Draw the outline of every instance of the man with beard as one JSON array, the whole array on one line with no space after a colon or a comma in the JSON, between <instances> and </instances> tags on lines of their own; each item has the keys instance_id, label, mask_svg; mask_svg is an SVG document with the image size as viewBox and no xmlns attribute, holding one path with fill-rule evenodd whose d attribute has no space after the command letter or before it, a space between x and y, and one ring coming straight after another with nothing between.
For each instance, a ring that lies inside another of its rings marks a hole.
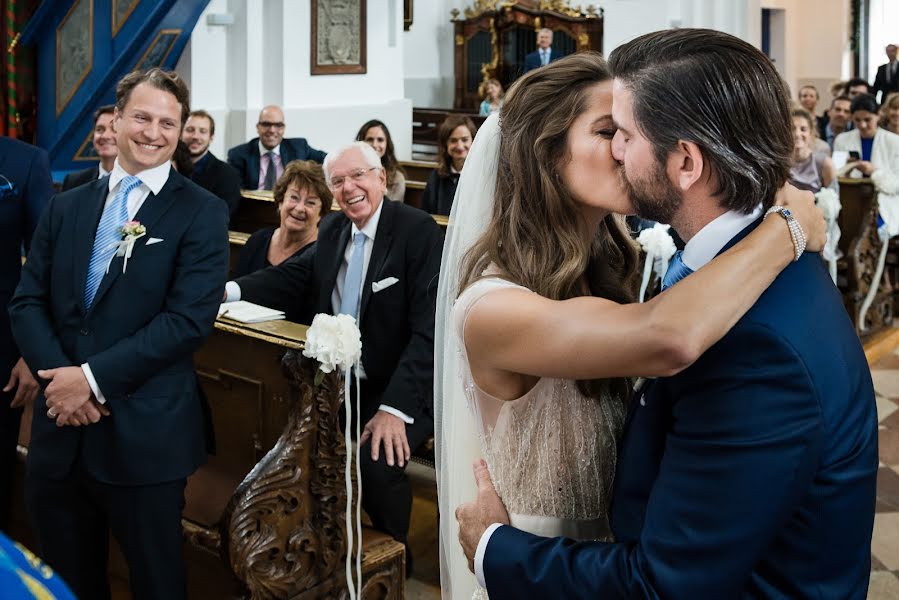
<instances>
[{"instance_id":1,"label":"man with beard","mask_svg":"<svg viewBox=\"0 0 899 600\"><path fill-rule=\"evenodd\" d=\"M688 369L643 385L632 400L619 449L610 520L616 543L548 539L513 529L484 465L477 465L478 499L457 509L461 543L491 600L510 598L865 598L868 587L877 466L877 422L872 383L863 350L821 259L802 252L802 236L794 234L796 257L730 332ZM633 204L640 216L671 224L688 243L670 265L663 285L672 286L747 235L763 218L785 218L793 233L795 225L787 209L771 206L776 191L788 178L792 141L789 104L785 86L770 61L757 49L733 36L709 30L683 29L647 34L612 51L614 139L612 153L622 166Z\"/></svg>"},{"instance_id":2,"label":"man with beard","mask_svg":"<svg viewBox=\"0 0 899 600\"><path fill-rule=\"evenodd\" d=\"M78 186L107 176L112 170L118 151L114 132L111 126L114 114L114 105L107 105L99 108L94 114L95 124L92 141L93 148L99 159L99 164L80 171L68 174L64 179L62 186L62 192Z\"/></svg>"},{"instance_id":3,"label":"man with beard","mask_svg":"<svg viewBox=\"0 0 899 600\"><path fill-rule=\"evenodd\" d=\"M240 201L240 174L230 165L219 159L210 152L209 146L214 136L215 128L215 122L211 115L203 110L196 110L191 112L181 136L181 141L186 144L193 164L192 180L226 202L232 216L237 209Z\"/></svg>"}]
</instances>

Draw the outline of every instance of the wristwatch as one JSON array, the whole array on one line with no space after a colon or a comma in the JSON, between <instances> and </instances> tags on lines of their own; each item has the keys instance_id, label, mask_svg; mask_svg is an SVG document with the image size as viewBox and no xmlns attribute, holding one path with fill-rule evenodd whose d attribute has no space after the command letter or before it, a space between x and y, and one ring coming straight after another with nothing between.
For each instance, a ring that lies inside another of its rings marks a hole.
<instances>
[{"instance_id":1,"label":"wristwatch","mask_svg":"<svg viewBox=\"0 0 899 600\"><path fill-rule=\"evenodd\" d=\"M776 213L783 217L787 224L794 248L795 256L794 261L798 261L805 250L807 242L804 232L796 219L788 208L781 206L773 206L766 211L765 216Z\"/></svg>"}]
</instances>

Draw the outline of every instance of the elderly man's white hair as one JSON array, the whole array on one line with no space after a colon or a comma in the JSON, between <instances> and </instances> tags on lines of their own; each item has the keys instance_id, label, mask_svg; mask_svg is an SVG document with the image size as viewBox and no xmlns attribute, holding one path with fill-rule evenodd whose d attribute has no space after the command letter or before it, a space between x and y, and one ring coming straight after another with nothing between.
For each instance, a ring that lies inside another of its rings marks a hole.
<instances>
[{"instance_id":1,"label":"elderly man's white hair","mask_svg":"<svg viewBox=\"0 0 899 600\"><path fill-rule=\"evenodd\" d=\"M548 33L550 36L551 39L553 36L553 30L552 30L548 28L543 28L539 30L539 33Z\"/></svg>"},{"instance_id":2,"label":"elderly man's white hair","mask_svg":"<svg viewBox=\"0 0 899 600\"><path fill-rule=\"evenodd\" d=\"M330 167L337 159L347 152L354 149L359 150L362 154L366 165L371 168L382 167L380 159L375 150L367 143L363 141L357 141L344 145L333 152L329 152L326 157L323 164L324 175L326 181L330 182Z\"/></svg>"}]
</instances>

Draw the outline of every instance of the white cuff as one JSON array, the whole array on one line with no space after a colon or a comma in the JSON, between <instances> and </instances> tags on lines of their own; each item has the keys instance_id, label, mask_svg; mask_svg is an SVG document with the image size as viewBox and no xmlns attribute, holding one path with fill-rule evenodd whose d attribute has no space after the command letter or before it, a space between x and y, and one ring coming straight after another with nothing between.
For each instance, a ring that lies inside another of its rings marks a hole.
<instances>
[{"instance_id":1,"label":"white cuff","mask_svg":"<svg viewBox=\"0 0 899 600\"><path fill-rule=\"evenodd\" d=\"M225 302L230 302L239 301L241 298L241 290L239 285L234 281L228 281L225 286Z\"/></svg>"},{"instance_id":2,"label":"white cuff","mask_svg":"<svg viewBox=\"0 0 899 600\"><path fill-rule=\"evenodd\" d=\"M474 559L475 574L478 582L482 588L487 589L484 572L483 563L490 538L496 529L503 525L499 523L494 523L487 528L481 537L477 547Z\"/></svg>"},{"instance_id":3,"label":"white cuff","mask_svg":"<svg viewBox=\"0 0 899 600\"><path fill-rule=\"evenodd\" d=\"M410 417L401 411L387 405L381 404L378 410L386 412L403 420L405 423L410 425L414 423L414 419Z\"/></svg>"},{"instance_id":4,"label":"white cuff","mask_svg":"<svg viewBox=\"0 0 899 600\"><path fill-rule=\"evenodd\" d=\"M105 404L106 400L99 388L97 383L88 364L89 363L83 363L81 368L90 387L98 403Z\"/></svg>"}]
</instances>

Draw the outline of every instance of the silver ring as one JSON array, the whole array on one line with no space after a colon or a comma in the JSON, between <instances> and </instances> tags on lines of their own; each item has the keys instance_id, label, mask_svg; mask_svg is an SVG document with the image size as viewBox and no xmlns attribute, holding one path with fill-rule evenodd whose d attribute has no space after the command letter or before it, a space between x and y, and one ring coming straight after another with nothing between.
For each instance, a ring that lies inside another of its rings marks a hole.
<instances>
[{"instance_id":1,"label":"silver ring","mask_svg":"<svg viewBox=\"0 0 899 600\"><path fill-rule=\"evenodd\" d=\"M55 413L52 407L48 409L46 415L47 413L48 418L54 419L58 416L56 412Z\"/></svg>"}]
</instances>

